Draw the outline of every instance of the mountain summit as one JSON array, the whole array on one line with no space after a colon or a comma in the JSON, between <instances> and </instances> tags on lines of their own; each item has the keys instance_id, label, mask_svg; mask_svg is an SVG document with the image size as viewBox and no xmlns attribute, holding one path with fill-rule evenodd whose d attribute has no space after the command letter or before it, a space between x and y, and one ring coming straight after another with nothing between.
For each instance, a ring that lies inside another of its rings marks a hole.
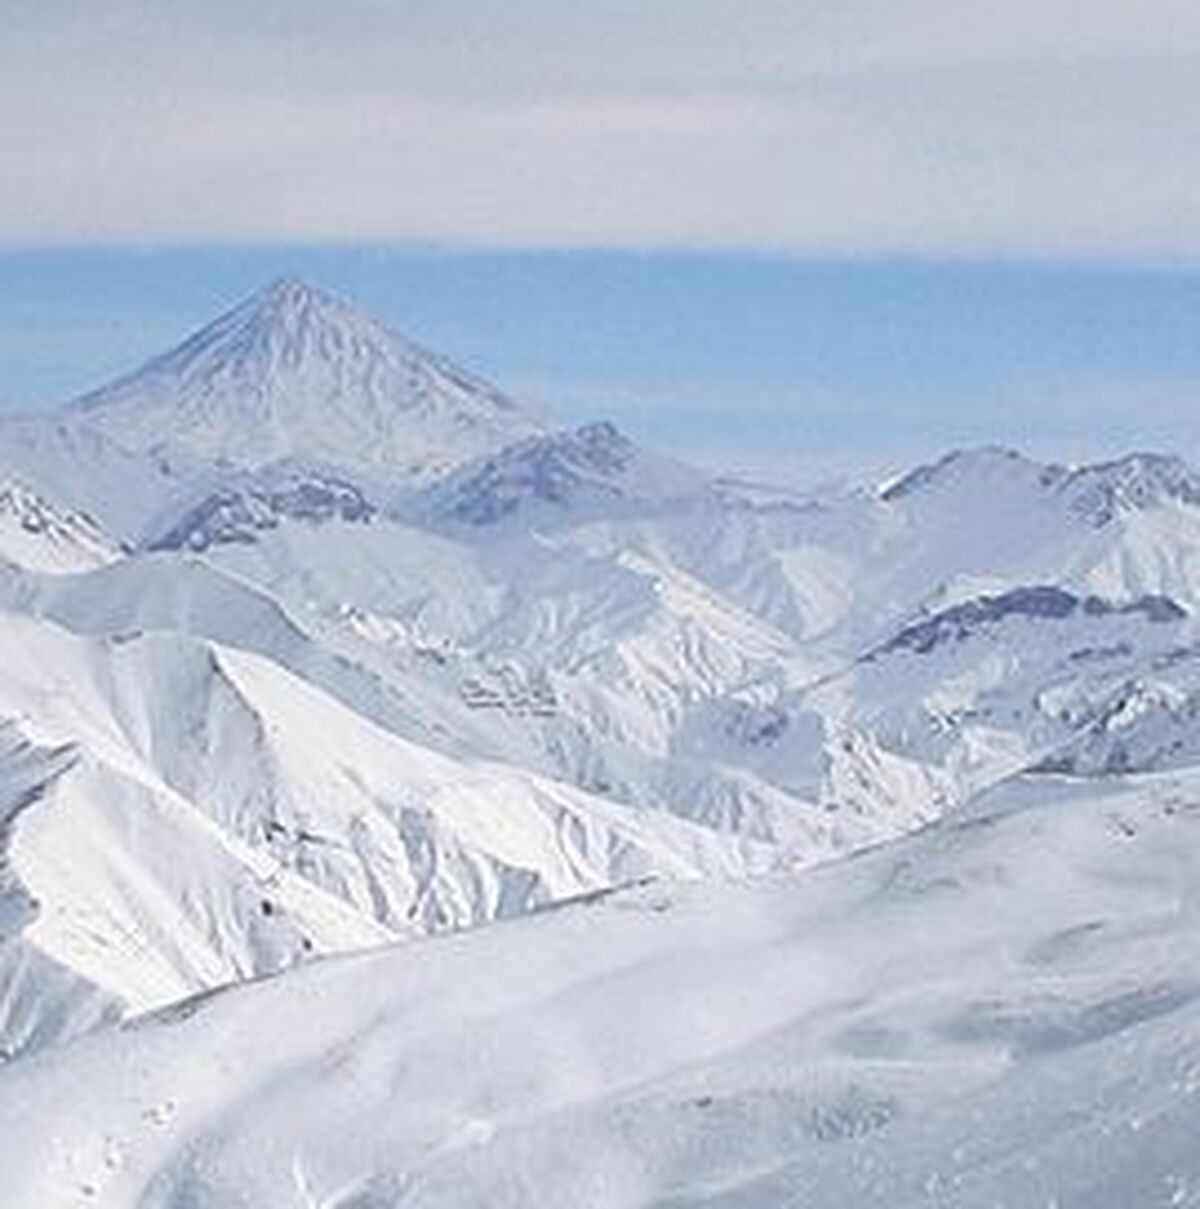
<instances>
[{"instance_id":1,"label":"mountain summit","mask_svg":"<svg viewBox=\"0 0 1200 1209\"><path fill-rule=\"evenodd\" d=\"M275 281L177 346L131 373L79 399L68 410L69 422L88 428L123 450L186 466L204 462L250 469L287 460L419 479L540 430L538 419L494 388L356 310L352 305L292 277Z\"/></svg>"}]
</instances>

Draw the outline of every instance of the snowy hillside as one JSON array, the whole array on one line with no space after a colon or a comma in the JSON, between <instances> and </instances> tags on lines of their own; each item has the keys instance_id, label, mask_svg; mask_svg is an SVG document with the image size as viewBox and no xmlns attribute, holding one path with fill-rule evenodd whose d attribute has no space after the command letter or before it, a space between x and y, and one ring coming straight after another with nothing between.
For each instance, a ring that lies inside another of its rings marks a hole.
<instances>
[{"instance_id":1,"label":"snowy hillside","mask_svg":"<svg viewBox=\"0 0 1200 1209\"><path fill-rule=\"evenodd\" d=\"M1192 798L1200 787L1200 477L1177 457L1138 454L1091 466L1055 466L1001 448L955 451L888 482L817 492L720 478L647 450L606 420L558 431L499 392L311 286L277 282L142 369L63 408L0 421L0 1205L483 1205L947 1205L1070 1206L1199 1205L1174 1066L1200 1035L1191 1005ZM1108 1168L1085 1157L1105 1129Z\"/></svg>"},{"instance_id":2,"label":"snowy hillside","mask_svg":"<svg viewBox=\"0 0 1200 1209\"><path fill-rule=\"evenodd\" d=\"M1016 783L961 821L807 875L733 887L646 885L493 928L389 952L314 965L272 981L184 1002L118 1031L13 1067L0 1082L0 1160L12 1208L259 1205L500 1207L760 1206L1151 1209L1195 1205L1200 1195L1196 1118L1200 1081L1199 784L1194 774L1100 786L1068 782Z\"/></svg>"},{"instance_id":3,"label":"snowy hillside","mask_svg":"<svg viewBox=\"0 0 1200 1209\"><path fill-rule=\"evenodd\" d=\"M310 956L510 915L550 901L652 875L679 877L736 873L766 867L768 854L664 816L640 814L503 766L450 760L394 737L263 658L161 633L96 642L73 638L55 627L0 615L0 634L9 653L0 687L0 715L10 720L10 740L0 770L11 797L6 814L9 936L0 931L0 959L12 949L34 954L131 1010L145 1010L203 989L280 968ZM12 1054L32 1035L30 1021L61 1012L50 988L38 1002L0 1019L0 1040Z\"/></svg>"}]
</instances>

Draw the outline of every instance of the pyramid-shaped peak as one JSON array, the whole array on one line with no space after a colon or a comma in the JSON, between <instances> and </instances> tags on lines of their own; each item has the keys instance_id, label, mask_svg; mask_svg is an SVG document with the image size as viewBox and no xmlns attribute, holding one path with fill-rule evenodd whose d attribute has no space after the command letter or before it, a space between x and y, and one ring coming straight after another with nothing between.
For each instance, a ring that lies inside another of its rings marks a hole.
<instances>
[{"instance_id":1,"label":"pyramid-shaped peak","mask_svg":"<svg viewBox=\"0 0 1200 1209\"><path fill-rule=\"evenodd\" d=\"M284 277L274 280L169 350L126 376L78 401L86 411L110 406L131 392L150 388L166 394L199 389L207 396L233 391L262 394L311 390L313 376L331 376L346 385L363 378L377 379L388 372L411 379L441 368L449 370L449 364L340 298L297 277ZM308 377L307 385L296 380Z\"/></svg>"},{"instance_id":2,"label":"pyramid-shaped peak","mask_svg":"<svg viewBox=\"0 0 1200 1209\"><path fill-rule=\"evenodd\" d=\"M331 319L353 317L365 324L381 326L344 299L297 276L281 276L269 282L247 300L244 308L265 318L285 321L306 316L317 316Z\"/></svg>"},{"instance_id":3,"label":"pyramid-shaped peak","mask_svg":"<svg viewBox=\"0 0 1200 1209\"><path fill-rule=\"evenodd\" d=\"M193 344L204 347L225 345L232 355L252 344L325 341L326 347L312 346L329 357L373 348L376 355L389 359L434 358L405 336L366 314L352 303L301 278L288 275L272 281L185 343L181 349Z\"/></svg>"},{"instance_id":4,"label":"pyramid-shaped peak","mask_svg":"<svg viewBox=\"0 0 1200 1209\"><path fill-rule=\"evenodd\" d=\"M542 430L539 421L496 389L358 310L351 303L290 275L273 281L178 345L127 376L78 400L72 411L126 451L162 453L247 468L286 458L332 466L425 475Z\"/></svg>"},{"instance_id":5,"label":"pyramid-shaped peak","mask_svg":"<svg viewBox=\"0 0 1200 1209\"><path fill-rule=\"evenodd\" d=\"M286 305L304 306L319 298L331 296L302 277L295 275L281 275L268 283L258 292L261 297Z\"/></svg>"}]
</instances>

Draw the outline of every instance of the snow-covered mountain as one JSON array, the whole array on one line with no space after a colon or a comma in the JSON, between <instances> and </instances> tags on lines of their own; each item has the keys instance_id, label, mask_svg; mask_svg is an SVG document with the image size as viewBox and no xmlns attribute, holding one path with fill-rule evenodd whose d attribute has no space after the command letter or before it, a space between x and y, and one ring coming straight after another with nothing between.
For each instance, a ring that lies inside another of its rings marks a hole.
<instances>
[{"instance_id":1,"label":"snow-covered mountain","mask_svg":"<svg viewBox=\"0 0 1200 1209\"><path fill-rule=\"evenodd\" d=\"M166 466L205 463L251 468L286 461L326 464L421 478L541 428L533 415L490 386L368 318L341 301L296 279L280 279L174 348L126 376L77 400L67 415L127 451L152 456Z\"/></svg>"},{"instance_id":2,"label":"snow-covered mountain","mask_svg":"<svg viewBox=\"0 0 1200 1209\"><path fill-rule=\"evenodd\" d=\"M214 1091L176 1054L129 1112L177 1116L194 1148L81 1102L44 1176L0 1183L0 1203L218 1206L237 1182L253 1204L565 1203L555 1156L579 1140L597 1205L776 1204L812 1187L817 1204L987 1204L987 1171L1005 1168L1022 1079L1081 1080L1074 1042L1041 1068L1044 1036L1108 1043L1103 1020L1169 1017L1200 1038L1164 970L1118 944L1122 990L1086 962L1021 965L1003 985L986 986L984 953L1055 950L1054 936L1148 910L1133 881L1114 882L1124 844L1147 833L1144 876L1168 886L1191 859L1187 799L1200 768L1200 478L1179 458L1139 454L1092 466L1057 467L998 448L957 451L884 484L814 493L723 479L651 452L604 420L563 431L321 291L291 280L268 288L140 371L62 408L0 422L0 1056L0 1118L26 1097L50 1107L75 1077L104 1088L174 1044L213 1045L206 1020L262 1050L225 1091ZM594 1018L623 1018L628 993L657 1037L674 988L704 1000L749 987L745 1023L732 1000L668 1051L641 1095ZM400 1023L419 1017L444 1036L482 969L496 971L497 1032L471 1033L471 1044L531 1053L528 1096L505 1063L460 1069L445 1040L425 1067ZM266 1088L280 1084L316 1106L325 1062L351 1049L350 1036L380 1061L346 1080L348 1129L316 1142L307 1106L288 1121ZM1003 1119L972 1161L926 1170L955 1123L929 1096L945 1091ZM868 983L832 956L900 952L916 933L939 941L901 981ZM1061 1157L1069 1196L1094 1187L1052 1097L1026 1123ZM587 1038L587 1080L554 1082L568 1034L537 1031L545 994ZM236 1140L271 1134L299 1166L246 1175ZM415 1095L446 1110L427 1125L392 1111L393 1070L418 1071ZM756 1053L776 1027L805 1073L766 1083ZM36 1123L0 1131L0 1169L12 1154L43 1156ZM1074 865L1076 905L1062 901L1038 828ZM309 1019L288 1042L261 1040L258 1012ZM1032 1181L1005 1203L1045 1207L1058 1186ZM912 1122L932 1113L940 1124L934 1149L918 1147ZM328 956L398 943L396 953L329 965ZM760 888L677 888L772 873ZM212 1000L194 998L270 974L276 982ZM1143 1190L1114 1150L1113 1188ZM1170 1136L1162 1143L1173 1177L1192 1178ZM1182 926L1161 943L1173 961L1190 953ZM87 1130L115 1139L97 1167ZM1147 1061L1167 1061L1173 1042L1156 1034ZM754 988L786 988L772 1016ZM689 1114L686 1069L706 1085ZM1129 1091L1085 1082L1083 1100ZM793 911L830 924L829 945ZM824 971L819 995L795 970ZM817 1174L797 1184L793 1151ZM517 1153L540 1175L522 1185ZM296 1006L323 997L319 1020ZM595 898L636 881L652 888ZM729 936L703 957L702 937Z\"/></svg>"},{"instance_id":3,"label":"snow-covered mountain","mask_svg":"<svg viewBox=\"0 0 1200 1209\"><path fill-rule=\"evenodd\" d=\"M371 319L344 302L297 279L274 282L161 356L53 413L11 419L0 425L0 464L56 497L77 503L130 539L142 539L173 510L192 507L231 477L281 469L353 478L390 497L468 460L545 430L544 421L488 384Z\"/></svg>"},{"instance_id":4,"label":"snow-covered mountain","mask_svg":"<svg viewBox=\"0 0 1200 1209\"><path fill-rule=\"evenodd\" d=\"M583 512L612 515L688 497L703 491L708 481L703 474L643 450L606 420L565 432L555 432L520 441L481 461L470 462L431 487L417 506L431 518L483 528L511 519L524 524L553 524L557 519L578 523Z\"/></svg>"},{"instance_id":5,"label":"snow-covered mountain","mask_svg":"<svg viewBox=\"0 0 1200 1209\"><path fill-rule=\"evenodd\" d=\"M0 1015L0 1038L9 1052L72 1024L69 1008L100 993L124 1011L143 1011L203 989L274 970L322 952L338 951L510 915L552 901L651 875L691 877L768 867L768 851L659 814L633 810L495 763L453 760L400 739L264 657L162 632L97 641L75 638L52 624L0 616L6 657L0 704L8 728L0 779L12 796L5 813L7 925L0 933L0 960L49 963L75 980L65 1003L48 988L31 1004L25 996Z\"/></svg>"}]
</instances>

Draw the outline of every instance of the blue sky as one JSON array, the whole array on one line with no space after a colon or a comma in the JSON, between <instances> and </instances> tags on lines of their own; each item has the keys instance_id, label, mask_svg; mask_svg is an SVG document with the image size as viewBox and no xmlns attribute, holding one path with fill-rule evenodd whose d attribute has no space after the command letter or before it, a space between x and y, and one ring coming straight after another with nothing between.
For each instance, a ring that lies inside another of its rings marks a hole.
<instances>
[{"instance_id":1,"label":"blue sky","mask_svg":"<svg viewBox=\"0 0 1200 1209\"><path fill-rule=\"evenodd\" d=\"M45 0L8 6L0 49L0 399L13 406L66 397L156 352L281 271L308 276L568 420L608 414L645 439L700 460L809 477L894 467L954 445L1001 441L1060 458L1094 457L1132 447L1195 449L1200 269L1200 7L1191 0L780 0L397 0L213 0L185 6L150 0Z\"/></svg>"},{"instance_id":2,"label":"blue sky","mask_svg":"<svg viewBox=\"0 0 1200 1209\"><path fill-rule=\"evenodd\" d=\"M647 441L709 463L806 475L882 469L962 444L1006 442L1046 456L1088 458L1139 446L1195 451L1200 429L1200 273L1078 264L799 259L726 253L470 252L388 247L239 247L64 249L0 253L0 361L6 400L33 405L69 397L161 350L277 274L295 272L352 299L383 319L568 421L608 416Z\"/></svg>"}]
</instances>

